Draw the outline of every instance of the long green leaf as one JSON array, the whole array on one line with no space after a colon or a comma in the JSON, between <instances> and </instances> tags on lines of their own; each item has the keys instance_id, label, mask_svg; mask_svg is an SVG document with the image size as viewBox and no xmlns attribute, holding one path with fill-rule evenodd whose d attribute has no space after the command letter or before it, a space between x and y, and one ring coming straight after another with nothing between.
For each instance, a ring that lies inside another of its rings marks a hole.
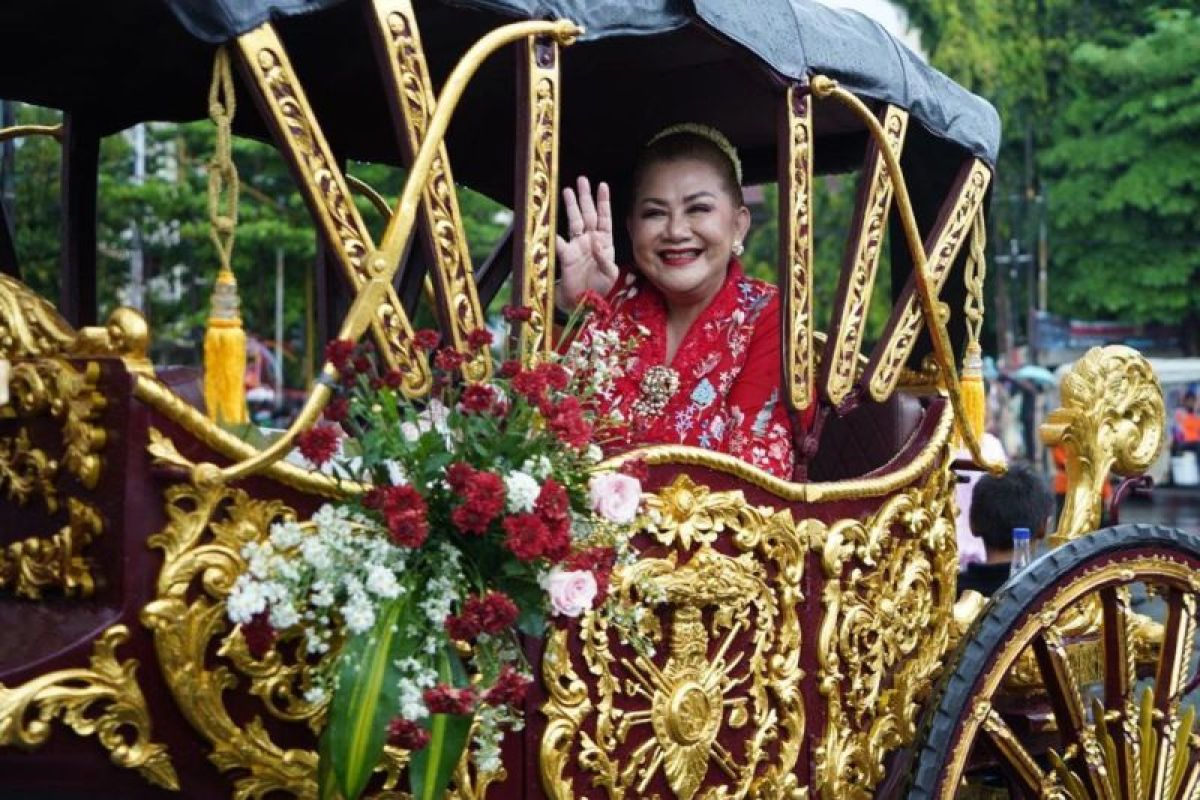
<instances>
[{"instance_id":1,"label":"long green leaf","mask_svg":"<svg viewBox=\"0 0 1200 800\"><path fill-rule=\"evenodd\" d=\"M324 736L329 738L324 751L331 762L331 770L319 771L319 777L328 782L331 771L344 800L356 800L365 787L382 754L388 723L397 711L399 672L395 665L396 661L410 654L416 645L403 634L409 593L382 605L374 629L348 640L339 659L337 687L331 702L330 717ZM321 785L322 797L326 796L327 785Z\"/></svg>"},{"instance_id":2,"label":"long green leaf","mask_svg":"<svg viewBox=\"0 0 1200 800\"><path fill-rule=\"evenodd\" d=\"M409 768L410 790L414 800L439 800L443 797L467 744L472 722L472 715L433 714L429 717L428 724L430 739L428 746L413 754ZM439 654L438 665L439 676L442 682L461 687L467 685L467 676L456 653L448 647Z\"/></svg>"}]
</instances>

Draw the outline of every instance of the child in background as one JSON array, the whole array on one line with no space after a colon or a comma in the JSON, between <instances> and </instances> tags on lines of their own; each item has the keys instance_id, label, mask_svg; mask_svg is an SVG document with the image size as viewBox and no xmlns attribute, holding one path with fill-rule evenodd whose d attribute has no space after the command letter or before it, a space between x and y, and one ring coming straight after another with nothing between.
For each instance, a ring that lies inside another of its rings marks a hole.
<instances>
[{"instance_id":1,"label":"child in background","mask_svg":"<svg viewBox=\"0 0 1200 800\"><path fill-rule=\"evenodd\" d=\"M986 596L993 594L1009 577L1013 545L1013 529L1026 527L1036 541L1045 535L1047 521L1053 511L1054 499L1044 479L1026 465L1012 465L1004 476L986 475L980 478L973 491L969 517L972 533L982 539L986 545L987 559L985 563L973 563L959 576L958 587L960 593L970 588Z\"/></svg>"}]
</instances>

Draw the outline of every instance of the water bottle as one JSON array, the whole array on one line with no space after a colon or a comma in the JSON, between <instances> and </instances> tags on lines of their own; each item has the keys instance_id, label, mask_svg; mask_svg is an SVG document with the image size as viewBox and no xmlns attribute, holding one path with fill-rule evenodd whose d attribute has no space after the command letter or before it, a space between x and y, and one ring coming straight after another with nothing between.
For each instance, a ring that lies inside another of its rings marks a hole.
<instances>
[{"instance_id":1,"label":"water bottle","mask_svg":"<svg viewBox=\"0 0 1200 800\"><path fill-rule=\"evenodd\" d=\"M1010 571L1010 576L1022 571L1032 561L1031 542L1031 532L1029 528L1019 527L1013 529L1013 550Z\"/></svg>"}]
</instances>

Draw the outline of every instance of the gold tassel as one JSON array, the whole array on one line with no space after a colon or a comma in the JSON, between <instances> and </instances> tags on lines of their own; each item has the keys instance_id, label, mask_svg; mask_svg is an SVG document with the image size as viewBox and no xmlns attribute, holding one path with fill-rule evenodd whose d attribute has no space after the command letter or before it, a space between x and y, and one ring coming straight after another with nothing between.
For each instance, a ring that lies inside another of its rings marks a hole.
<instances>
[{"instance_id":1,"label":"gold tassel","mask_svg":"<svg viewBox=\"0 0 1200 800\"><path fill-rule=\"evenodd\" d=\"M208 171L208 207L210 218L210 235L219 256L219 269L212 296L211 311L205 337L204 368L204 389L207 412L210 418L219 423L238 425L247 423L249 419L245 396L246 340L239 309L240 301L231 264L237 222L239 182L231 151L231 124L235 111L235 95L228 52L220 47L216 54L209 96L209 110L216 129L216 146Z\"/></svg>"},{"instance_id":2,"label":"gold tassel","mask_svg":"<svg viewBox=\"0 0 1200 800\"><path fill-rule=\"evenodd\" d=\"M986 395L982 370L982 353L978 342L970 342L967 347L964 357L960 380L961 394L966 420L970 426L976 441L981 441L986 421ZM960 444L965 444L961 429L958 434Z\"/></svg>"},{"instance_id":3,"label":"gold tassel","mask_svg":"<svg viewBox=\"0 0 1200 800\"><path fill-rule=\"evenodd\" d=\"M246 339L238 309L239 303L236 279L231 271L220 270L212 297L212 312L209 318L204 343L204 389L206 406L209 417L218 423L231 424L245 424L249 420L244 389L244 379L246 367Z\"/></svg>"}]
</instances>

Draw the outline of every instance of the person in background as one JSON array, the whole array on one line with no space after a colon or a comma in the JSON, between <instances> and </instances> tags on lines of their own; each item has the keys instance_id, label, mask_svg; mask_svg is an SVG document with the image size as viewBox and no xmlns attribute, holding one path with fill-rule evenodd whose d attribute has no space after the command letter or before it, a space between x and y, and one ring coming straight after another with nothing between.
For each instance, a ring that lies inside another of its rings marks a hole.
<instances>
[{"instance_id":1,"label":"person in background","mask_svg":"<svg viewBox=\"0 0 1200 800\"><path fill-rule=\"evenodd\" d=\"M1172 453L1176 455L1189 451L1195 453L1200 460L1200 416L1197 412L1197 396L1194 390L1189 389L1183 396L1180 406L1175 409L1173 417L1172 443Z\"/></svg>"},{"instance_id":2,"label":"person in background","mask_svg":"<svg viewBox=\"0 0 1200 800\"><path fill-rule=\"evenodd\" d=\"M1050 450L1054 467L1053 487L1055 502L1055 521L1059 520L1064 506L1068 484L1066 468L1066 449L1061 445L1056 445ZM1108 508L1113 490L1111 481L1106 479L1102 485L1101 525L1103 526L1108 518Z\"/></svg>"},{"instance_id":3,"label":"person in background","mask_svg":"<svg viewBox=\"0 0 1200 800\"><path fill-rule=\"evenodd\" d=\"M1053 498L1043 478L1027 465L1012 465L1004 476L983 475L974 488L970 510L971 531L983 540L987 549L987 562L971 564L958 580L959 593L972 589L987 597L992 594L1009 578L1013 544L1013 530L1019 528L1027 528L1035 541L1044 537L1048 520L1053 509Z\"/></svg>"},{"instance_id":4,"label":"person in background","mask_svg":"<svg viewBox=\"0 0 1200 800\"><path fill-rule=\"evenodd\" d=\"M960 570L966 570L970 564L986 562L988 557L987 547L982 539L972 533L969 518L972 501L972 492L984 472L973 470L963 470L959 476L959 481L956 486L956 533ZM1000 440L990 432L985 432L980 441L982 455L989 462L1007 463L1007 456ZM970 453L963 447L956 456L960 460L970 460Z\"/></svg>"}]
</instances>

